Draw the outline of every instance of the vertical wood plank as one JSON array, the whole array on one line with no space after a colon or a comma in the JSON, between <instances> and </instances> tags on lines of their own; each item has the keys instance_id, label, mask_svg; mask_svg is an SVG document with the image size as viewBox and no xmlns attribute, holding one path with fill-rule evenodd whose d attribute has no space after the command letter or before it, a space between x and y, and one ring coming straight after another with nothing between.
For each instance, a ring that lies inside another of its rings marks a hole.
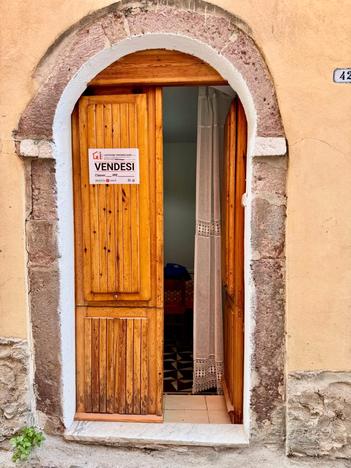
<instances>
[{"instance_id":1,"label":"vertical wood plank","mask_svg":"<svg viewBox=\"0 0 351 468\"><path fill-rule=\"evenodd\" d=\"M118 386L116 389L116 398L118 401L118 413L122 414L126 414L126 350L127 342L126 344L127 328L127 319L119 319L118 342Z\"/></svg>"},{"instance_id":2,"label":"vertical wood plank","mask_svg":"<svg viewBox=\"0 0 351 468\"><path fill-rule=\"evenodd\" d=\"M80 152L80 138L79 134L80 130L79 105L76 105L72 115L72 152L73 174L74 206L74 229L75 249L78 254L75 255L75 291L76 305L84 305L84 297L83 288L84 284L83 275L83 262L82 253L84 252L84 248L82 222L83 224L82 215L83 204L82 201L82 193L81 182L82 178ZM81 328L80 336L85 336ZM87 131L85 127L83 131ZM78 337L78 333L76 333L77 339Z\"/></svg>"},{"instance_id":3,"label":"vertical wood plank","mask_svg":"<svg viewBox=\"0 0 351 468\"><path fill-rule=\"evenodd\" d=\"M107 320L103 317L100 321L100 334L99 338L100 342L99 357L99 396L99 409L101 413L105 413L107 405L107 335Z\"/></svg>"},{"instance_id":4,"label":"vertical wood plank","mask_svg":"<svg viewBox=\"0 0 351 468\"><path fill-rule=\"evenodd\" d=\"M133 379L134 375L134 319L127 319L127 323L126 354L126 414L133 414L133 389L134 383Z\"/></svg>"},{"instance_id":5,"label":"vertical wood plank","mask_svg":"<svg viewBox=\"0 0 351 468\"><path fill-rule=\"evenodd\" d=\"M117 353L116 347L118 332L115 335L115 324L118 323L118 320L112 319L107 319L106 336L107 334L107 378L106 401L106 413L115 413L115 377L117 369L116 368Z\"/></svg>"},{"instance_id":6,"label":"vertical wood plank","mask_svg":"<svg viewBox=\"0 0 351 468\"><path fill-rule=\"evenodd\" d=\"M156 414L161 416L163 412L163 352L164 346L163 323L163 309L157 309L153 312L156 316Z\"/></svg>"},{"instance_id":7,"label":"vertical wood plank","mask_svg":"<svg viewBox=\"0 0 351 468\"><path fill-rule=\"evenodd\" d=\"M98 223L97 228L99 232L99 243L98 247L99 255L99 292L108 292L107 271L107 221L106 198L106 184L97 184L95 188L97 195ZM97 148L102 148L106 147L105 142L105 136L106 130L105 125L104 104L96 104L96 144Z\"/></svg>"},{"instance_id":8,"label":"vertical wood plank","mask_svg":"<svg viewBox=\"0 0 351 468\"><path fill-rule=\"evenodd\" d=\"M92 384L91 386L92 378L92 368L91 370L92 362L91 348L92 328L92 319L87 319L87 317L84 321L84 374L85 378L84 385L84 408L86 412L92 412Z\"/></svg>"},{"instance_id":9,"label":"vertical wood plank","mask_svg":"<svg viewBox=\"0 0 351 468\"><path fill-rule=\"evenodd\" d=\"M77 307L76 310L76 384L76 403L78 412L85 412L85 407L84 403L85 399L84 394L85 390L84 385L84 371L85 345L84 340L85 336L84 329L84 314L82 308Z\"/></svg>"},{"instance_id":10,"label":"vertical wood plank","mask_svg":"<svg viewBox=\"0 0 351 468\"><path fill-rule=\"evenodd\" d=\"M92 291L100 292L100 282L99 271L100 263L99 240L99 219L98 215L99 211L98 200L98 186L94 184L92 185L89 184L90 200L89 207L90 231L91 266L90 268L91 272L91 285ZM96 147L96 120L95 105L88 105L88 148L93 147L92 148ZM87 154L83 156L87 160ZM89 183L89 177L86 182Z\"/></svg>"},{"instance_id":11,"label":"vertical wood plank","mask_svg":"<svg viewBox=\"0 0 351 468\"><path fill-rule=\"evenodd\" d=\"M140 250L139 237L140 233L139 196L139 185L130 185L130 220L131 256L130 260L131 276L130 283L131 291L140 291ZM136 114L137 116L136 107L134 104L128 104L128 116L129 124L128 122L129 134L129 147L133 148L138 147L138 135Z\"/></svg>"},{"instance_id":12,"label":"vertical wood plank","mask_svg":"<svg viewBox=\"0 0 351 468\"><path fill-rule=\"evenodd\" d=\"M157 156L156 151L156 141L155 137L156 133L156 129L155 88L150 88L147 93L147 117L148 137L149 165L149 172L150 190L149 194L150 202L150 207L156 207L157 188L156 185L156 169L157 171L156 160ZM157 237L157 221L156 217L152 215L151 218L151 232L153 233L150 245L152 258L156 258L157 256L156 243L152 241ZM153 303L150 303L150 306L155 306L163 294L163 291L159 292L157 281L151 283L151 290L152 298L155 298ZM157 278L157 265L153 262L151 266L151 276ZM163 229L163 223L162 225L162 231Z\"/></svg>"},{"instance_id":13,"label":"vertical wood plank","mask_svg":"<svg viewBox=\"0 0 351 468\"><path fill-rule=\"evenodd\" d=\"M234 101L231 106L229 114L229 124L228 157L228 168L229 172L228 177L227 213L226 224L227 222L227 235L228 237L226 247L227 245L227 276L226 281L228 294L232 297L234 290L234 270L235 256L234 241L235 229L234 225L235 221L235 208L236 174L236 156L235 152L236 132L237 108L236 101Z\"/></svg>"},{"instance_id":14,"label":"vertical wood plank","mask_svg":"<svg viewBox=\"0 0 351 468\"><path fill-rule=\"evenodd\" d=\"M235 306L233 315L234 321L233 328L234 328L233 351L233 395L234 417L234 423L242 424L243 410L243 350L244 346L243 325L243 316L241 311Z\"/></svg>"},{"instance_id":15,"label":"vertical wood plank","mask_svg":"<svg viewBox=\"0 0 351 468\"><path fill-rule=\"evenodd\" d=\"M107 291L114 293L117 289L116 280L116 243L115 220L115 194L114 185L105 185L106 207L106 244L107 252L106 250L107 264L107 280L106 278ZM106 148L113 148L113 137L112 104L107 102L104 106L104 144Z\"/></svg>"},{"instance_id":16,"label":"vertical wood plank","mask_svg":"<svg viewBox=\"0 0 351 468\"><path fill-rule=\"evenodd\" d=\"M150 344L148 355L148 386L149 390L148 395L148 407L150 414L156 414L157 402L156 403L157 397L157 346L155 346L157 338L156 329L157 325L157 321L154 316L153 319L149 321L148 334L148 341Z\"/></svg>"},{"instance_id":17,"label":"vertical wood plank","mask_svg":"<svg viewBox=\"0 0 351 468\"><path fill-rule=\"evenodd\" d=\"M99 412L100 407L99 402L100 398L99 365L100 339L100 319L95 319L95 317L92 321L92 329L91 352L91 363L92 367L91 372L91 395L92 405L91 412Z\"/></svg>"},{"instance_id":18,"label":"vertical wood plank","mask_svg":"<svg viewBox=\"0 0 351 468\"><path fill-rule=\"evenodd\" d=\"M150 300L151 286L151 221L155 216L155 208L150 203L150 171L149 162L154 156L149 154L148 140L147 115L147 103L145 95L138 95L136 100L138 111L137 115L138 137L138 143L140 151L145 155L140 158L140 179L145 182L139 187L140 193L139 199L140 213L140 246L142 246L142 250L139 255L140 267L140 275L143 286L143 297Z\"/></svg>"},{"instance_id":19,"label":"vertical wood plank","mask_svg":"<svg viewBox=\"0 0 351 468\"><path fill-rule=\"evenodd\" d=\"M123 242L123 267L124 271L123 278L123 290L126 291L132 292L131 277L132 264L131 251L131 234L132 230L131 219L131 186L127 184L121 185L122 196ZM130 138L129 131L130 133L129 123L130 105L127 103L121 103L121 113L123 117L121 120L121 147L127 148L130 147Z\"/></svg>"},{"instance_id":20,"label":"vertical wood plank","mask_svg":"<svg viewBox=\"0 0 351 468\"><path fill-rule=\"evenodd\" d=\"M141 406L141 335L141 325L142 319L133 319L134 324L133 337L133 414L140 414Z\"/></svg>"},{"instance_id":21,"label":"vertical wood plank","mask_svg":"<svg viewBox=\"0 0 351 468\"><path fill-rule=\"evenodd\" d=\"M120 357L123 358L123 354L124 350L120 348L121 343L120 342L120 337L121 319L114 319L113 322L114 344L114 361L115 363L113 379L112 378L113 386L113 412L117 413L121 410L119 409L120 401L120 386L124 385L124 381L121 381L120 370Z\"/></svg>"},{"instance_id":22,"label":"vertical wood plank","mask_svg":"<svg viewBox=\"0 0 351 468\"><path fill-rule=\"evenodd\" d=\"M114 240L115 240L113 248L114 252L115 278L115 283L116 291L120 291L123 284L123 246L121 208L121 185L112 185L113 195L113 202L114 206L113 219L113 231L115 235ZM113 129L112 134L112 143L113 147L117 148L121 147L121 124L120 105L115 103L112 106L112 125Z\"/></svg>"},{"instance_id":23,"label":"vertical wood plank","mask_svg":"<svg viewBox=\"0 0 351 468\"><path fill-rule=\"evenodd\" d=\"M79 244L75 243L76 253L76 257L78 257L80 252L82 253L82 279L85 275L82 286L84 292L83 297L87 297L91 291L92 280L91 279L91 239L90 232L91 228L90 221L90 191L88 167L87 155L88 151L88 114L87 109L88 105L86 100L81 100L79 104L79 145L80 149L79 156L79 163L81 179L80 183L82 200L81 215L82 227L81 231L82 237L82 250L79 250ZM79 220L79 211L75 211L75 224L77 224ZM77 194L75 192L75 199L77 198ZM75 207L79 209L79 205ZM76 232L79 236L79 231Z\"/></svg>"},{"instance_id":24,"label":"vertical wood plank","mask_svg":"<svg viewBox=\"0 0 351 468\"><path fill-rule=\"evenodd\" d=\"M155 243L154 248L156 260L156 279L155 283L156 287L156 305L159 309L163 307L164 295L164 287L163 283L164 279L164 260L163 217L163 140L163 126L162 103L162 88L156 88L155 93L155 158L150 158L155 160L155 167L151 167L151 174L155 173L155 182L150 186L152 187L155 183L156 192L155 209L155 213L151 218L156 220L155 227ZM162 324L162 340L163 338L163 322Z\"/></svg>"},{"instance_id":25,"label":"vertical wood plank","mask_svg":"<svg viewBox=\"0 0 351 468\"><path fill-rule=\"evenodd\" d=\"M140 389L141 395L141 414L148 414L148 396L149 392L148 377L148 361L149 357L148 352L148 320L141 320L141 391Z\"/></svg>"}]
</instances>

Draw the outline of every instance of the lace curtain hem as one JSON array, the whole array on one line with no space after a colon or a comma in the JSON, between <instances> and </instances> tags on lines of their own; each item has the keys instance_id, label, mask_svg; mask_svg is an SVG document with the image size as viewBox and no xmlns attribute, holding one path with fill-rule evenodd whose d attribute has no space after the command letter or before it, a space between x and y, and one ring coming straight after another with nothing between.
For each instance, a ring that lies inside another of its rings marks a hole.
<instances>
[{"instance_id":1,"label":"lace curtain hem","mask_svg":"<svg viewBox=\"0 0 351 468\"><path fill-rule=\"evenodd\" d=\"M223 394L222 383L222 379L224 370L223 361L216 361L214 355L210 355L207 359L195 359L194 364L193 391L192 389L193 394L213 388L216 388L218 394Z\"/></svg>"}]
</instances>

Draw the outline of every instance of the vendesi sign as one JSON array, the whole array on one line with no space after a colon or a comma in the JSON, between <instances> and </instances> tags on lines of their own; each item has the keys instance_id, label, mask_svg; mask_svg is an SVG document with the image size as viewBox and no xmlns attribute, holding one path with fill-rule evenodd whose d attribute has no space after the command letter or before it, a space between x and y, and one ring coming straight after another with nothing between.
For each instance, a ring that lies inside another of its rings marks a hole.
<instances>
[{"instance_id":1,"label":"vendesi sign","mask_svg":"<svg viewBox=\"0 0 351 468\"><path fill-rule=\"evenodd\" d=\"M89 180L90 184L140 184L139 169L139 148L88 148L89 168Z\"/></svg>"},{"instance_id":2,"label":"vendesi sign","mask_svg":"<svg viewBox=\"0 0 351 468\"><path fill-rule=\"evenodd\" d=\"M334 70L333 75L333 79L335 83L351 83L351 68L338 68Z\"/></svg>"}]
</instances>

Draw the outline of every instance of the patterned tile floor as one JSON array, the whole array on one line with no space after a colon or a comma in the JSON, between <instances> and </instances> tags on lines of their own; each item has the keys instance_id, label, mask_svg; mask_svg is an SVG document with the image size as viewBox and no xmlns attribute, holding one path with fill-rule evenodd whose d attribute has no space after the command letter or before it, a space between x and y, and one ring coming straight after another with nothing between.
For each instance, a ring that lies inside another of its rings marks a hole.
<instances>
[{"instance_id":1,"label":"patterned tile floor","mask_svg":"<svg viewBox=\"0 0 351 468\"><path fill-rule=\"evenodd\" d=\"M178 326L177 322L171 322L165 316L165 335L164 358L164 393L169 394L192 395L193 371L193 338L192 323L193 319L191 310L189 310L186 316L185 329ZM216 389L210 389L200 394L202 395L212 395L217 394Z\"/></svg>"},{"instance_id":2,"label":"patterned tile floor","mask_svg":"<svg viewBox=\"0 0 351 468\"><path fill-rule=\"evenodd\" d=\"M188 344L181 344L175 341L171 342L166 342L164 352L164 392L168 393L192 394L193 370L193 356L192 347Z\"/></svg>"}]
</instances>

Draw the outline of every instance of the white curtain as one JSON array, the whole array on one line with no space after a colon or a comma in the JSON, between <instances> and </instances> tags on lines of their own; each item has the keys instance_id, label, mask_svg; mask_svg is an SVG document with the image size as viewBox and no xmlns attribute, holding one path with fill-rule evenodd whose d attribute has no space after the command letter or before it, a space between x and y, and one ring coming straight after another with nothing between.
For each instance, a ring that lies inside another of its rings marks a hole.
<instances>
[{"instance_id":1,"label":"white curtain","mask_svg":"<svg viewBox=\"0 0 351 468\"><path fill-rule=\"evenodd\" d=\"M221 197L220 190L223 155L224 131L224 123L232 98L211 87L200 87L198 102L197 166L196 173L196 221L194 275L194 363L193 394L212 388L216 388L218 393L222 392L221 382L223 374L223 325L221 271L221 210L220 205Z\"/></svg>"}]
</instances>

